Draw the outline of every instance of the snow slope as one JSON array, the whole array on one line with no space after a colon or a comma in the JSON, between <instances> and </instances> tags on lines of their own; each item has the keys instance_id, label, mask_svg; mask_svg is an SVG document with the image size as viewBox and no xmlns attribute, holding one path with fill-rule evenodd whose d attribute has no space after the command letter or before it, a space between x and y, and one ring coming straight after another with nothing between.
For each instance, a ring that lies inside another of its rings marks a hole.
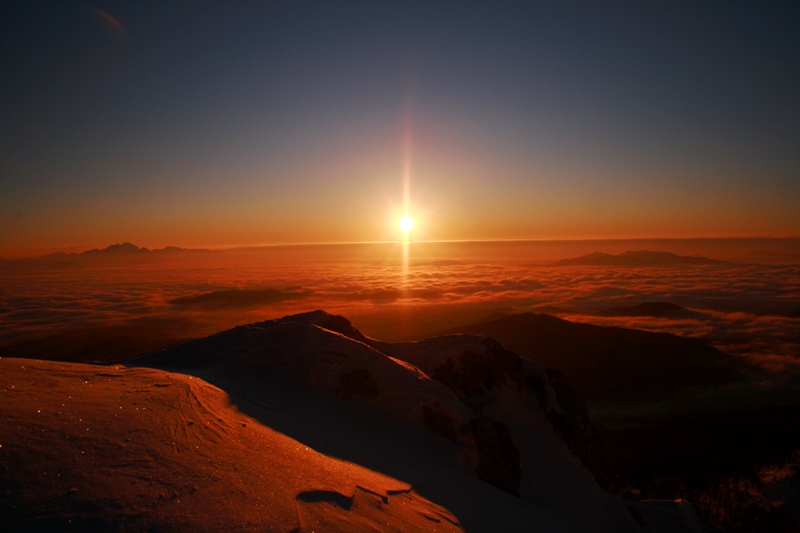
<instances>
[{"instance_id":1,"label":"snow slope","mask_svg":"<svg viewBox=\"0 0 800 533\"><path fill-rule=\"evenodd\" d=\"M314 531L461 531L454 514L418 495L409 484L322 454L263 425L235 410L223 391L199 379L154 369L96 366L7 358L0 360L0 370L5 384L0 393L0 484L0 524L3 530L143 530L206 531L255 530L281 532Z\"/></svg>"}]
</instances>

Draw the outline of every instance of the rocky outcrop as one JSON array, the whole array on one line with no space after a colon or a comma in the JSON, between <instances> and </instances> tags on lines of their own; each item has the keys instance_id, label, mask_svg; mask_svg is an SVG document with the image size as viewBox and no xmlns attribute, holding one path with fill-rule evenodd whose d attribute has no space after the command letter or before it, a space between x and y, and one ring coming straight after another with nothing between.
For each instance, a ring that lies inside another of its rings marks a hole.
<instances>
[{"instance_id":1,"label":"rocky outcrop","mask_svg":"<svg viewBox=\"0 0 800 533\"><path fill-rule=\"evenodd\" d=\"M546 373L549 386L554 391L560 410L545 408L547 419L571 451L590 471L601 486L607 486L607 478L603 467L601 454L602 450L600 441L590 421L586 407L573 390L569 387L566 376L557 369L547 369Z\"/></svg>"},{"instance_id":2,"label":"rocky outcrop","mask_svg":"<svg viewBox=\"0 0 800 533\"><path fill-rule=\"evenodd\" d=\"M453 391L459 399L479 416L483 416L504 394L513 397L513 401L523 412L539 408L544 415L545 419L570 450L589 470L599 482L604 483L600 443L591 423L585 406L569 386L563 373L555 369L546 369L507 350L491 338L467 335L439 337L412 343L390 343L370 342L384 352L413 364ZM511 420L499 418L500 423L508 424ZM502 416L495 410L493 417Z\"/></svg>"},{"instance_id":3,"label":"rocky outcrop","mask_svg":"<svg viewBox=\"0 0 800 533\"><path fill-rule=\"evenodd\" d=\"M485 416L470 419L469 428L474 436L479 453L478 475L485 481L515 495L519 495L519 489L521 481L520 456L519 451L514 444L512 437L506 425Z\"/></svg>"}]
</instances>

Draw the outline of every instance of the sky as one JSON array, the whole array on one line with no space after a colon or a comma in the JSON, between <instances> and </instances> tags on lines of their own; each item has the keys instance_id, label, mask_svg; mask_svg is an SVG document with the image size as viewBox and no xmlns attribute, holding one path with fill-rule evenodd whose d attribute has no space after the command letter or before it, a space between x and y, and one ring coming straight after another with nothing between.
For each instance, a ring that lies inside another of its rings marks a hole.
<instances>
[{"instance_id":1,"label":"sky","mask_svg":"<svg viewBox=\"0 0 800 533\"><path fill-rule=\"evenodd\" d=\"M9 1L0 6L0 257L131 241L140 246L225 247L256 244L367 242L400 239L397 221L406 209L415 221L412 240L448 240L800 236L800 5L795 2L437 2L99 1Z\"/></svg>"}]
</instances>

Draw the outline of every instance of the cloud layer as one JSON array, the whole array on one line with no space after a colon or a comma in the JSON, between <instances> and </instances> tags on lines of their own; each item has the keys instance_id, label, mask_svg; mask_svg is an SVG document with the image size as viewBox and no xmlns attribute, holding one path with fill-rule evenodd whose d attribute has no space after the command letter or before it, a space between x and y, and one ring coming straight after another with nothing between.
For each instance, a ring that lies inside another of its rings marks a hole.
<instances>
[{"instance_id":1,"label":"cloud layer","mask_svg":"<svg viewBox=\"0 0 800 533\"><path fill-rule=\"evenodd\" d=\"M120 266L70 271L1 272L0 343L7 344L72 329L118 326L144 320L159 320L183 324L175 337L200 336L242 323L273 318L318 307L347 316L368 335L388 340L418 337L494 314L556 308L564 310L558 315L569 320L668 332L707 340L724 351L743 357L774 376L800 373L800 274L800 265L712 265L626 268L604 267L548 267L492 262L490 258L467 261L422 261L405 269L397 263L336 258L316 261L245 261L233 258L226 263ZM604 309L641 304L645 302L669 302L692 311L677 317L626 316L598 316Z\"/></svg>"}]
</instances>

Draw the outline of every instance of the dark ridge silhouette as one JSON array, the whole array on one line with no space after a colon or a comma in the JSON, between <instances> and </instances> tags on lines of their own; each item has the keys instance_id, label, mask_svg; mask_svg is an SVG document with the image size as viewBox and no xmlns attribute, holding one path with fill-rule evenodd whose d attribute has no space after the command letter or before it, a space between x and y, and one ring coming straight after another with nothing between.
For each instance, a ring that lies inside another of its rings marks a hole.
<instances>
[{"instance_id":1,"label":"dark ridge silhouette","mask_svg":"<svg viewBox=\"0 0 800 533\"><path fill-rule=\"evenodd\" d=\"M204 249L191 249L172 246L168 246L158 249L149 249L145 247L140 247L125 241L124 243L111 245L103 249L95 249L89 250L80 254L61 254L72 256L91 256L100 254L111 255L140 254L164 254L188 252L207 252L210 250Z\"/></svg>"},{"instance_id":2,"label":"dark ridge silhouette","mask_svg":"<svg viewBox=\"0 0 800 533\"><path fill-rule=\"evenodd\" d=\"M682 265L724 264L728 262L715 260L699 256L681 256L670 252L648 251L627 251L618 255L597 252L574 258L565 259L555 262L550 266L624 266L628 267L639 266Z\"/></svg>"},{"instance_id":3,"label":"dark ridge silhouette","mask_svg":"<svg viewBox=\"0 0 800 533\"><path fill-rule=\"evenodd\" d=\"M87 264L91 265L108 262L136 262L177 257L182 254L215 253L214 251L206 249L192 249L169 246L159 249L151 249L140 247L128 242L114 244L102 249L94 249L79 253L71 253L57 252L41 256L16 259L12 260L0 258L0 269L35 268L62 270L80 268Z\"/></svg>"},{"instance_id":4,"label":"dark ridge silhouette","mask_svg":"<svg viewBox=\"0 0 800 533\"><path fill-rule=\"evenodd\" d=\"M79 255L88 256L105 253L106 254L142 254L152 252L149 249L142 247L141 248L128 242L123 242L125 243L111 245L101 250L99 249L94 249L84 252Z\"/></svg>"},{"instance_id":5,"label":"dark ridge silhouette","mask_svg":"<svg viewBox=\"0 0 800 533\"><path fill-rule=\"evenodd\" d=\"M273 304L291 300L297 300L307 298L312 292L293 292L267 288L259 290L239 289L229 289L176 298L169 302L173 305L185 308L221 309L250 308Z\"/></svg>"},{"instance_id":6,"label":"dark ridge silhouette","mask_svg":"<svg viewBox=\"0 0 800 533\"><path fill-rule=\"evenodd\" d=\"M524 313L453 328L447 332L484 335L494 338L509 350L538 362L550 368L557 368L564 372L575 390L587 402L623 402L657 400L666 398L683 388L718 386L735 381L743 376L737 360L700 340L667 334L615 327L603 327L589 324L575 323L544 314Z\"/></svg>"},{"instance_id":7,"label":"dark ridge silhouette","mask_svg":"<svg viewBox=\"0 0 800 533\"><path fill-rule=\"evenodd\" d=\"M547 314L551 315L568 314L576 312L571 309L565 307L551 306L540 306L538 307L531 308L532 312Z\"/></svg>"},{"instance_id":8,"label":"dark ridge silhouette","mask_svg":"<svg viewBox=\"0 0 800 533\"><path fill-rule=\"evenodd\" d=\"M609 308L599 311L594 315L609 317L645 317L668 318L698 318L706 315L693 311L669 302L644 302L639 304L631 306L624 306Z\"/></svg>"},{"instance_id":9,"label":"dark ridge silhouette","mask_svg":"<svg viewBox=\"0 0 800 533\"><path fill-rule=\"evenodd\" d=\"M524 312L528 312L541 313L555 316L563 314L581 314L580 311L564 307L545 305L543 306L535 306L527 308ZM476 320L475 323L482 323L513 315L519 314L524 311L519 308L508 308L506 309L500 309L490 314L481 317Z\"/></svg>"}]
</instances>

